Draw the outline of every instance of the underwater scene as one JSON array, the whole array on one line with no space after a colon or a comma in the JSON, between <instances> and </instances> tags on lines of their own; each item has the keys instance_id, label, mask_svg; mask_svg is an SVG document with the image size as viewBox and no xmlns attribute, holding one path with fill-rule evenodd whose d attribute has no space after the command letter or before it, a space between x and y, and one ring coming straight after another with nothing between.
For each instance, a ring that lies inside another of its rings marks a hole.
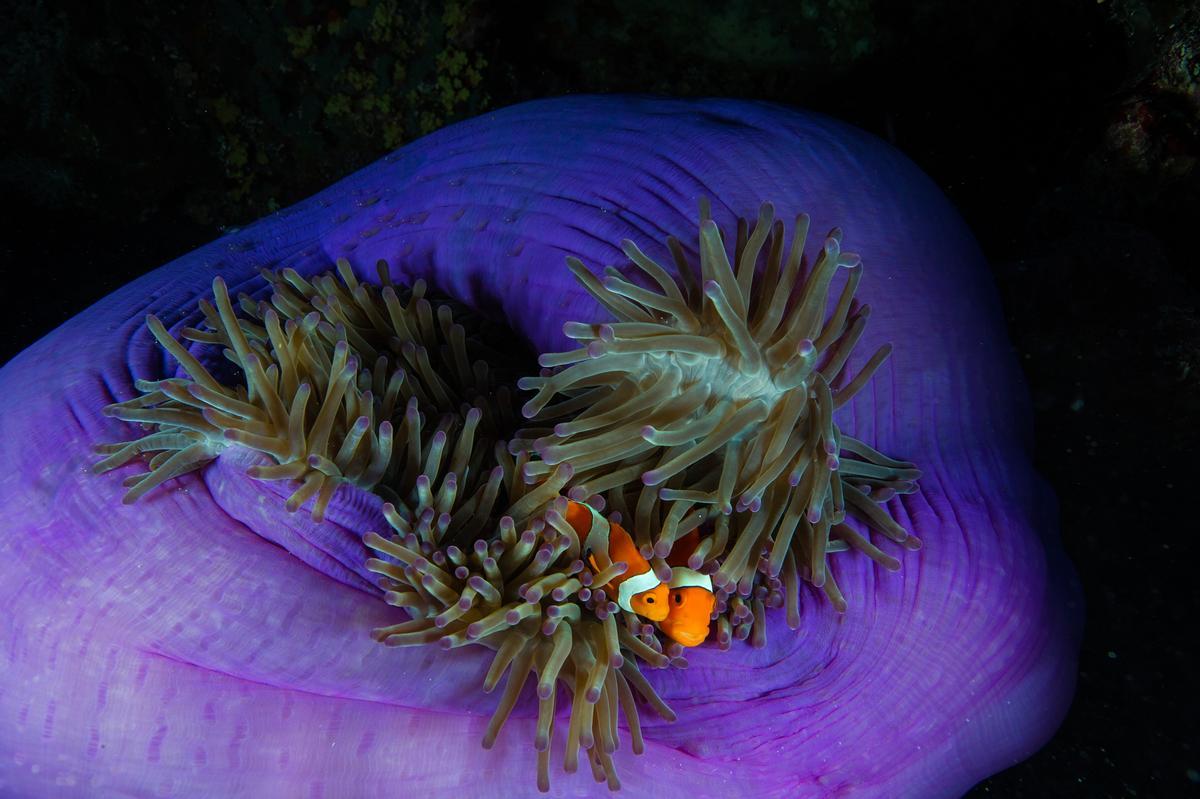
<instances>
[{"instance_id":1,"label":"underwater scene","mask_svg":"<svg viewBox=\"0 0 1200 799\"><path fill-rule=\"evenodd\" d=\"M897 797L1188 796L1200 788L1190 614L1197 606L1182 457L1197 443L1196 286L1182 230L1199 209L1200 14L1183 4L1018 4L974 9L946 3L634 4L351 1L333 4L221 1L201 9L134 3L17 7L0 87L8 146L0 174L17 208L7 220L0 429L0 797Z\"/></svg>"}]
</instances>

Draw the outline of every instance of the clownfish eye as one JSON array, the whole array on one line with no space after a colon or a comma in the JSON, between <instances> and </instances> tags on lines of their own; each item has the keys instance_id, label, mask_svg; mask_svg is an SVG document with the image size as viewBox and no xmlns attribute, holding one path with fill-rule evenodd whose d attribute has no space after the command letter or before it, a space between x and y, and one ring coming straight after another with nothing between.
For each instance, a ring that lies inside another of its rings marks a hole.
<instances>
[{"instance_id":1,"label":"clownfish eye","mask_svg":"<svg viewBox=\"0 0 1200 799\"><path fill-rule=\"evenodd\" d=\"M646 597L645 601L646 601L647 604L654 604L655 602L654 598L652 597Z\"/></svg>"},{"instance_id":2,"label":"clownfish eye","mask_svg":"<svg viewBox=\"0 0 1200 799\"><path fill-rule=\"evenodd\" d=\"M682 605L682 592L675 592L673 596L674 600L677 605Z\"/></svg>"}]
</instances>

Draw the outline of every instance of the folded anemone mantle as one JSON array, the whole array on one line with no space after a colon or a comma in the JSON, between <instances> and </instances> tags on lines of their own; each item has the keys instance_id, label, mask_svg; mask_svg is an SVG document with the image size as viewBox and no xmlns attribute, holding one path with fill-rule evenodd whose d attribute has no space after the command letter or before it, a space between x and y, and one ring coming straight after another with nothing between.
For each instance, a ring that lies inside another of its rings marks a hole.
<instances>
[{"instance_id":1,"label":"folded anemone mantle","mask_svg":"<svg viewBox=\"0 0 1200 799\"><path fill-rule=\"evenodd\" d=\"M508 329L494 349L572 350L563 323L612 319L564 265L569 256L595 270L608 263L631 275L626 239L663 265L674 263L662 242L677 236L689 259L697 254L696 219L702 197L727 238L767 200L789 230L799 212L810 214L809 260L836 227L866 269L856 296L873 310L846 367L854 375L886 343L894 352L834 417L844 434L920 465L920 490L888 501L889 515L925 543L919 551L876 538L899 572L855 550L829 560L846 609L807 583L799 590L799 629L789 629L783 608L765 611L766 639L688 649L687 668L642 669L678 719L670 723L642 707L643 755L632 754L624 725L612 760L629 795L668 797L952 796L1033 752L1054 731L1071 697L1081 611L1073 576L1058 547L1054 499L1032 469L1025 391L979 249L934 184L888 145L827 118L754 102L580 97L520 105L433 133L314 196L148 273L70 320L0 369L0 663L0 793L25 796L515 796L532 791L539 702L528 686L489 750L479 746L499 696L479 691L493 655L481 647L382 647L369 634L405 618L382 600L362 535L389 529L381 498L352 485L337 486L321 521L284 507L295 486L246 476L263 460L237 445L125 505L123 480L146 470L134 462L94 475L95 445L137 437L133 427L100 410L139 395L135 382L176 377L179 364L162 350L144 319L153 313L173 335L205 321L196 302L213 298L213 279L258 301L271 294L262 268L312 278L344 258L359 280L377 282L380 259L397 286L419 282ZM605 794L586 766L573 773L553 772L551 796Z\"/></svg>"}]
</instances>

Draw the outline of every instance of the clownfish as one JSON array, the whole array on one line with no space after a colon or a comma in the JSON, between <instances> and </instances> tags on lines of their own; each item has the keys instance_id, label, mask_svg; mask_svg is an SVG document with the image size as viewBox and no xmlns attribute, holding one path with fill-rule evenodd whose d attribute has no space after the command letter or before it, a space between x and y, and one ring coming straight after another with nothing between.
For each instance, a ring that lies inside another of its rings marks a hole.
<instances>
[{"instance_id":1,"label":"clownfish","mask_svg":"<svg viewBox=\"0 0 1200 799\"><path fill-rule=\"evenodd\" d=\"M594 572L601 571L591 551L604 546L612 562L624 561L628 566L626 572L606 585L605 592L615 596L619 607L658 623L659 629L670 638L685 647L694 647L705 641L709 633L710 618L716 602L710 577L685 566L699 542L699 531L693 531L677 540L667 560L672 569L671 580L665 583L658 579L650 565L638 550L629 534L619 524L610 523L588 505L572 501L568 505L566 519L585 542L588 562Z\"/></svg>"},{"instance_id":2,"label":"clownfish","mask_svg":"<svg viewBox=\"0 0 1200 799\"><path fill-rule=\"evenodd\" d=\"M604 585L605 592L623 609L655 622L661 622L667 618L669 587L655 575L648 561L641 555L629 534L621 525L609 522L588 505L570 500L565 518L584 542L584 549L589 564L594 572L600 572L593 551L603 548L612 562L626 562L627 570Z\"/></svg>"},{"instance_id":3,"label":"clownfish","mask_svg":"<svg viewBox=\"0 0 1200 799\"><path fill-rule=\"evenodd\" d=\"M666 562L673 568L668 586L670 610L666 618L659 623L660 630L672 639L685 647L694 647L705 641L709 633L711 616L716 601L710 576L687 567L688 559L699 543L699 532L694 530L676 541Z\"/></svg>"}]
</instances>

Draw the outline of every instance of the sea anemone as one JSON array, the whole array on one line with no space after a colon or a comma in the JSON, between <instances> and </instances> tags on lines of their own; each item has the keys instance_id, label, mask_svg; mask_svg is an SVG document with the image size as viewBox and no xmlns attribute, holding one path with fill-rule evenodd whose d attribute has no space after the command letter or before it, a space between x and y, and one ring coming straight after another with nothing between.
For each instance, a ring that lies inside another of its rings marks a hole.
<instances>
[{"instance_id":1,"label":"sea anemone","mask_svg":"<svg viewBox=\"0 0 1200 799\"><path fill-rule=\"evenodd\" d=\"M405 609L411 618L373 631L377 640L393 646L439 643L445 649L479 642L498 651L483 686L490 693L507 669L508 681L482 742L490 749L530 673L538 674L538 786L549 790L548 759L559 679L574 698L566 738L564 770L576 771L580 747L588 751L597 777L618 788L613 761L620 707L634 734L633 751L644 750L630 683L665 717L674 718L635 665L635 657L655 667L686 664L681 651L706 639L710 612L721 649L737 637L765 645L765 608L787 605L789 627L798 628L799 576L823 588L839 611L847 605L825 565L830 543L862 550L893 571L900 565L845 522L847 506L880 532L915 549L914 539L879 508L877 502L913 490L918 472L839 432L832 412L859 391L891 351L882 345L853 380L841 374L870 309L851 310L860 269L858 256L840 253L840 230L828 235L813 265L804 263L808 216L797 216L790 249L770 203L762 206L753 232L739 219L732 264L706 200L700 204L700 265L690 265L677 238L668 240L680 281L626 240L622 249L661 293L638 287L611 266L602 286L577 258L566 259L577 280L618 320L601 324L566 322L564 333L584 346L539 357L542 366L560 370L519 384L538 393L523 406L525 416L559 421L548 436L493 446L500 419L509 419L506 386L491 386L487 361L476 358L480 338L455 321L450 304L432 305L420 280L402 304L383 261L376 266L381 289L361 283L346 261L310 282L293 271L263 274L273 290L269 302L240 296L240 319L221 278L213 282L214 303L200 302L208 330L183 329L186 340L216 346L242 374L244 385L225 387L151 315L150 332L189 376L138 382L142 395L104 409L111 416L155 428L141 439L101 447L100 474L151 451L149 472L129 478L128 503L238 444L274 461L247 469L253 479L295 481L284 508L294 512L311 498L311 517L320 523L338 484L379 493L392 536L368 532L363 541L385 559L371 558L365 568L381 576L387 602ZM667 560L677 542L711 517L716 524L689 547L688 565L709 597L691 635L681 635L682 594L655 619L674 642L665 647L655 631L603 589L627 569L570 522L564 495L619 509L660 579L675 585ZM838 269L853 270L828 318L826 296ZM442 414L433 432L421 410Z\"/></svg>"},{"instance_id":2,"label":"sea anemone","mask_svg":"<svg viewBox=\"0 0 1200 799\"><path fill-rule=\"evenodd\" d=\"M105 299L4 367L0 384L15 413L0 415L7 672L0 701L3 784L17 793L153 792L184 795L364 795L404 789L499 797L527 790L533 740L543 787L558 745L568 768L585 753L594 777L658 795L951 795L1037 746L1055 726L1070 695L1078 616L1076 593L1051 537L1053 505L1027 464L1020 384L973 242L935 188L886 146L832 121L759 104L581 98L525 105L432 135L303 204L215 242ZM710 573L718 593L715 645L684 648L583 582L622 577L620 564L584 561L586 540L567 519L574 501L626 525L664 577L685 537L697 543L683 561ZM724 349L717 393L660 417L616 412L705 370L690 317ZM498 391L518 369L475 372L524 341L545 357L526 430L515 434ZM815 231L842 226L871 274L861 285L837 234L814 249L759 204L766 197L791 214L807 208ZM772 284L795 276L771 336ZM571 369L592 362L612 368L608 381L574 380ZM564 796L588 792L589 784L568 773L548 787ZM97 443L112 442L105 462L123 477L90 474ZM583 460L593 443L626 453L607 465ZM916 469L875 452L901 453L922 465L921 492L908 494ZM411 339L384 313L389 282ZM930 545L918 554L892 542L914 529ZM697 200L713 198L695 246ZM617 264L601 278L580 264ZM841 547L869 556L824 557ZM884 534L873 545L859 521Z\"/></svg>"}]
</instances>

